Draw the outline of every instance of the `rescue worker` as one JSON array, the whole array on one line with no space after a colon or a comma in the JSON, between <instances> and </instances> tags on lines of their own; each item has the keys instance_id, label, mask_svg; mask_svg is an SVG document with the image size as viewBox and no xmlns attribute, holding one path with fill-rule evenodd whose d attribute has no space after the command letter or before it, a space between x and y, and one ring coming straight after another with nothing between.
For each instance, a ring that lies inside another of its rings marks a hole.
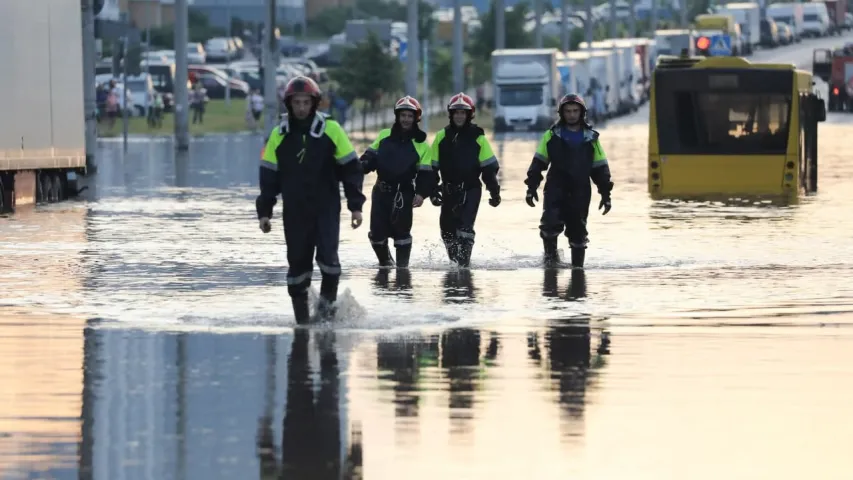
<instances>
[{"instance_id":1,"label":"rescue worker","mask_svg":"<svg viewBox=\"0 0 853 480\"><path fill-rule=\"evenodd\" d=\"M333 316L341 269L338 256L341 205L339 183L343 183L352 228L358 228L362 222L362 207L366 199L362 193L363 173L356 154L345 132L338 122L317 112L321 97L320 88L311 78L297 75L287 83L284 93L284 105L287 111L280 124L272 130L261 157L260 174L260 194L255 202L261 230L267 234L271 229L271 218L277 195L282 195L283 221L288 263L287 282L297 324L309 323L308 291L313 273L313 258L316 250L316 260L322 275L319 301L316 312L321 319Z\"/></svg>"},{"instance_id":2,"label":"rescue worker","mask_svg":"<svg viewBox=\"0 0 853 480\"><path fill-rule=\"evenodd\" d=\"M601 200L598 208L603 210L605 216L611 209L611 192L613 185L606 155L599 141L599 135L586 120L587 110L582 98L575 94L568 94L561 99L558 106L559 120L543 135L527 173L526 183L527 187L526 202L532 208L538 200L537 189L543 178L542 172L548 170L544 191L543 212L540 223L540 235L543 240L545 266L556 266L560 261L557 251L557 239L564 229L571 248L571 262L573 268L583 268L585 252L588 242L586 225L591 197L590 177L597 187Z\"/></svg>"},{"instance_id":3,"label":"rescue worker","mask_svg":"<svg viewBox=\"0 0 853 480\"><path fill-rule=\"evenodd\" d=\"M394 108L395 122L391 128L382 130L360 159L364 173L377 172L378 179L372 190L369 239L381 267L389 267L395 265L389 249L388 239L393 238L397 256L396 267L408 268L412 244L411 230L413 219L413 207L421 206L424 198L415 195L415 180L420 164L431 164L429 157L430 146L426 141L426 134L418 126L422 113L421 104L412 96L405 96L397 101Z\"/></svg>"},{"instance_id":4,"label":"rescue worker","mask_svg":"<svg viewBox=\"0 0 853 480\"><path fill-rule=\"evenodd\" d=\"M432 144L431 157L420 164L423 174L419 174L417 193L425 198L429 197L434 206L441 206L440 221L441 237L446 247L449 259L462 267L468 267L475 240L474 226L479 208L483 182L490 193L489 205L496 207L501 203L500 188L497 179L499 164L481 128L472 122L475 112L474 100L463 92L451 97L447 107L450 122L448 126L438 132ZM432 175L425 173L432 170Z\"/></svg>"}]
</instances>

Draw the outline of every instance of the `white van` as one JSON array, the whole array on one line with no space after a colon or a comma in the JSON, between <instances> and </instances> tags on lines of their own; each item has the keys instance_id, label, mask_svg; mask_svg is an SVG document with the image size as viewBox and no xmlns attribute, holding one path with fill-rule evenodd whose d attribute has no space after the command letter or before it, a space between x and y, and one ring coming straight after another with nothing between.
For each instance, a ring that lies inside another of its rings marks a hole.
<instances>
[{"instance_id":1,"label":"white van","mask_svg":"<svg viewBox=\"0 0 853 480\"><path fill-rule=\"evenodd\" d=\"M827 7L825 3L821 2L802 3L803 15L803 34L808 36L821 37L828 35L831 24Z\"/></svg>"},{"instance_id":2,"label":"white van","mask_svg":"<svg viewBox=\"0 0 853 480\"><path fill-rule=\"evenodd\" d=\"M804 22L803 17L803 4L791 3L777 3L767 6L766 11L766 16L777 22L785 23L791 27L793 31L794 40L798 42L802 39L803 35Z\"/></svg>"}]
</instances>

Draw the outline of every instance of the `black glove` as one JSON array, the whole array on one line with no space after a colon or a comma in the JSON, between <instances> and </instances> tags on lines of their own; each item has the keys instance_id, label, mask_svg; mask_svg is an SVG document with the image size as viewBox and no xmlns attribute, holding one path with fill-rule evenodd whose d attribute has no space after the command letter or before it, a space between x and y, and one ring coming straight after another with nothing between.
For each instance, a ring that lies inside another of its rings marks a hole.
<instances>
[{"instance_id":1,"label":"black glove","mask_svg":"<svg viewBox=\"0 0 853 480\"><path fill-rule=\"evenodd\" d=\"M535 207L536 205L534 201L538 201L539 200L537 192L533 189L529 189L527 192L526 197L526 203L531 207Z\"/></svg>"},{"instance_id":2,"label":"black glove","mask_svg":"<svg viewBox=\"0 0 853 480\"><path fill-rule=\"evenodd\" d=\"M609 194L605 195L602 195L600 203L598 208L599 210L604 209L602 213L602 215L606 215L611 209L612 205L611 204L611 199Z\"/></svg>"},{"instance_id":3,"label":"black glove","mask_svg":"<svg viewBox=\"0 0 853 480\"><path fill-rule=\"evenodd\" d=\"M494 192L490 192L490 198L488 202L492 207L497 207L501 202L501 197L499 191L492 191Z\"/></svg>"},{"instance_id":4,"label":"black glove","mask_svg":"<svg viewBox=\"0 0 853 480\"><path fill-rule=\"evenodd\" d=\"M442 195L440 190L436 189L430 197L430 201L434 206L438 207L442 205Z\"/></svg>"},{"instance_id":5,"label":"black glove","mask_svg":"<svg viewBox=\"0 0 853 480\"><path fill-rule=\"evenodd\" d=\"M606 215L612 208L610 192L611 192L614 185L614 182L609 182L604 189L600 189L601 199L598 209L601 210L603 207L604 211L603 210L602 215Z\"/></svg>"}]
</instances>

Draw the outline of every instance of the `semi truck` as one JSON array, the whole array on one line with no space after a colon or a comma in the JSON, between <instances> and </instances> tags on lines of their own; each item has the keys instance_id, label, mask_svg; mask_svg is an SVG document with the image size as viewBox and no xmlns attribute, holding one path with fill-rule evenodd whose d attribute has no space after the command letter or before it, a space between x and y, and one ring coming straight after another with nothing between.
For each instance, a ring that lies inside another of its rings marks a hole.
<instances>
[{"instance_id":1,"label":"semi truck","mask_svg":"<svg viewBox=\"0 0 853 480\"><path fill-rule=\"evenodd\" d=\"M494 91L494 131L521 130L544 130L553 123L554 111L562 89L560 72L557 67L557 49L507 49L492 51L492 68Z\"/></svg>"},{"instance_id":2,"label":"semi truck","mask_svg":"<svg viewBox=\"0 0 853 480\"><path fill-rule=\"evenodd\" d=\"M831 112L840 111L853 112L853 43L846 45L842 48L832 49L815 49L813 53L813 74L828 84L828 91L827 110Z\"/></svg>"},{"instance_id":3,"label":"semi truck","mask_svg":"<svg viewBox=\"0 0 853 480\"><path fill-rule=\"evenodd\" d=\"M0 30L15 42L0 42L0 57L4 62L3 74L0 78L0 90L7 92L6 103L0 112L0 211L9 211L18 206L40 202L55 202L76 194L76 175L85 174L86 164L83 91L81 8L80 0L53 0L49 2L0 2Z\"/></svg>"}]
</instances>

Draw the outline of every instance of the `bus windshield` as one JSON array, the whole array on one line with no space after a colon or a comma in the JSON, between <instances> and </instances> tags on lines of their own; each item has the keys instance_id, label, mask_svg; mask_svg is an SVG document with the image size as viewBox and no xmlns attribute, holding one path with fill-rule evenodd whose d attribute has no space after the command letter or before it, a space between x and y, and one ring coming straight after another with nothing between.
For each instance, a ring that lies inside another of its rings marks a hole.
<instances>
[{"instance_id":1,"label":"bus windshield","mask_svg":"<svg viewBox=\"0 0 853 480\"><path fill-rule=\"evenodd\" d=\"M763 91L750 88L749 82L738 82L738 75L720 75L716 84L712 82L689 81L681 83L673 90L656 88L656 110L660 154L703 154L736 155L785 154L787 148L791 109L791 79L787 83L787 89L766 87L774 84L772 80L767 82Z\"/></svg>"}]
</instances>

